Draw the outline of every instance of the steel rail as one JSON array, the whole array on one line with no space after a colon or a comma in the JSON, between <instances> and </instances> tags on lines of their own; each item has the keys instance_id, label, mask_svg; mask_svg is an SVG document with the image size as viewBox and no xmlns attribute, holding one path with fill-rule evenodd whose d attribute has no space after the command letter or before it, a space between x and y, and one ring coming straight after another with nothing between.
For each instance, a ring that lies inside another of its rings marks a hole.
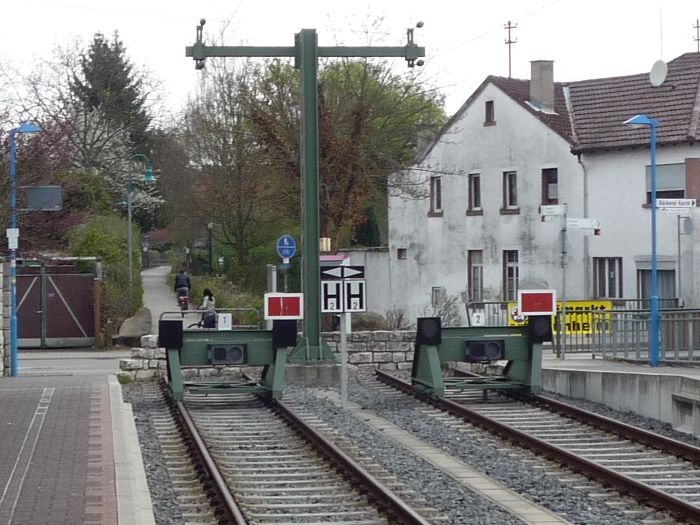
<instances>
[{"instance_id":1,"label":"steel rail","mask_svg":"<svg viewBox=\"0 0 700 525\"><path fill-rule=\"evenodd\" d=\"M558 413L626 439L666 452L700 465L700 448L668 437L664 436L606 417L540 394L527 397L519 396L511 392L504 392L504 394L552 412ZM469 377L474 375L464 371L455 370L455 375Z\"/></svg>"},{"instance_id":2,"label":"steel rail","mask_svg":"<svg viewBox=\"0 0 700 525\"><path fill-rule=\"evenodd\" d=\"M187 409L182 401L176 401L175 407L185 426L184 430L193 443L194 452L200 461L211 481L217 497L222 504L221 506L225 516L222 517L229 523L236 525L249 525L247 521L235 500L228 487L215 462L211 456L192 419Z\"/></svg>"},{"instance_id":3,"label":"steel rail","mask_svg":"<svg viewBox=\"0 0 700 525\"><path fill-rule=\"evenodd\" d=\"M321 434L307 424L289 407L279 400L270 401L271 408L290 425L334 463L339 466L357 482L368 490L367 496L371 498L379 507L401 523L407 525L430 525L430 523L417 513L413 509L354 460Z\"/></svg>"},{"instance_id":4,"label":"steel rail","mask_svg":"<svg viewBox=\"0 0 700 525\"><path fill-rule=\"evenodd\" d=\"M563 449L471 410L466 407L442 398L433 398L412 388L411 384L379 370L375 370L376 376L379 380L400 390L410 394L444 411L489 431L552 460L560 462L573 470L584 474L605 484L611 485L621 492L632 495L650 505L700 525L700 508L613 470L609 469Z\"/></svg>"},{"instance_id":5,"label":"steel rail","mask_svg":"<svg viewBox=\"0 0 700 525\"><path fill-rule=\"evenodd\" d=\"M542 395L536 395L529 399L523 397L523 401L531 403L536 406L555 412L625 438L674 455L694 463L700 465L700 448L695 446L630 425L568 404Z\"/></svg>"}]
</instances>

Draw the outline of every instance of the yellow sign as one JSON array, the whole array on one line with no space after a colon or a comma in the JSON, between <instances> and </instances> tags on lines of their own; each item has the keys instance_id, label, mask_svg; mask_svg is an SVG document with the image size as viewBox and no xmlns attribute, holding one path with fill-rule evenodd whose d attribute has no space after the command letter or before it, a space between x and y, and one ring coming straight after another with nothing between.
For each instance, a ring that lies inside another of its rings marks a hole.
<instances>
[{"instance_id":1,"label":"yellow sign","mask_svg":"<svg viewBox=\"0 0 700 525\"><path fill-rule=\"evenodd\" d=\"M591 334L598 333L602 330L609 330L611 325L611 319L609 315L602 316L597 314L611 311L613 307L611 300L572 300L566 302L566 332L569 334ZM526 323L526 319L519 315L516 302L508 302L508 308L510 314L508 317L508 326L521 326ZM553 315L552 320L553 333L557 333L556 326L556 322L557 316ZM561 316L562 302L558 300L556 308L557 314ZM602 328L600 323L604 323Z\"/></svg>"}]
</instances>

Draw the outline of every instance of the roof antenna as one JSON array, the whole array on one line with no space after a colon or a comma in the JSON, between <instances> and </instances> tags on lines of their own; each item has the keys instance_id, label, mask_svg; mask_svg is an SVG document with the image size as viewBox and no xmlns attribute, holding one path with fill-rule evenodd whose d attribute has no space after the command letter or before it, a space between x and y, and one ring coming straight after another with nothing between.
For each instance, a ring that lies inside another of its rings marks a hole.
<instances>
[{"instance_id":1,"label":"roof antenna","mask_svg":"<svg viewBox=\"0 0 700 525\"><path fill-rule=\"evenodd\" d=\"M700 19L696 19L696 24L692 27L696 29L696 36L694 37L694 41L696 41L697 47L697 52L700 53Z\"/></svg>"},{"instance_id":2,"label":"roof antenna","mask_svg":"<svg viewBox=\"0 0 700 525\"><path fill-rule=\"evenodd\" d=\"M511 56L512 44L517 43L517 39L511 39L511 29L517 28L517 23L514 25L511 24L511 21L507 21L509 22L503 26L508 32L508 38L505 40L505 44L508 45L508 78L511 78Z\"/></svg>"},{"instance_id":3,"label":"roof antenna","mask_svg":"<svg viewBox=\"0 0 700 525\"><path fill-rule=\"evenodd\" d=\"M663 8L659 7L659 28L660 50L660 58L662 61L663 57L663 30L662 13L662 9Z\"/></svg>"}]
</instances>

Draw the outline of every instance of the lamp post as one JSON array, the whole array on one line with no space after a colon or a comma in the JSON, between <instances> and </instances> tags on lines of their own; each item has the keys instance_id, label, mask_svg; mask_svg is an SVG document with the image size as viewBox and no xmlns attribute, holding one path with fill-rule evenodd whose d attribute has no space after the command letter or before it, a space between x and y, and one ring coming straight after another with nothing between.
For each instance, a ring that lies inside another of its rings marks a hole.
<instances>
[{"instance_id":1,"label":"lamp post","mask_svg":"<svg viewBox=\"0 0 700 525\"><path fill-rule=\"evenodd\" d=\"M212 254L212 235L213 223L209 222L207 225L208 233L208 256L209 276L213 275Z\"/></svg>"},{"instance_id":2,"label":"lamp post","mask_svg":"<svg viewBox=\"0 0 700 525\"><path fill-rule=\"evenodd\" d=\"M10 328L11 372L11 376L17 376L18 372L18 333L17 310L16 271L16 251L18 247L19 229L17 228L16 209L16 144L15 135L18 133L30 133L42 131L40 127L27 123L23 123L18 127L10 130L8 139L9 153L10 197L10 208L11 214L10 223L10 227L7 231L8 245L10 252Z\"/></svg>"},{"instance_id":3,"label":"lamp post","mask_svg":"<svg viewBox=\"0 0 700 525\"><path fill-rule=\"evenodd\" d=\"M129 288L130 300L133 301L133 264L132 241L132 200L131 196L133 191L131 161L135 159L139 159L144 161L147 167L142 182L154 182L155 180L150 159L145 155L137 153L129 156L128 161L127 206L128 232L128 260L129 282Z\"/></svg>"},{"instance_id":4,"label":"lamp post","mask_svg":"<svg viewBox=\"0 0 700 525\"><path fill-rule=\"evenodd\" d=\"M651 231L652 253L651 284L651 318L649 336L650 365L654 367L658 366L659 356L659 312L658 289L656 217L657 212L656 195L656 130L659 122L645 115L639 113L623 123L634 127L645 126L649 126L650 132L651 182L650 180L651 192Z\"/></svg>"}]
</instances>

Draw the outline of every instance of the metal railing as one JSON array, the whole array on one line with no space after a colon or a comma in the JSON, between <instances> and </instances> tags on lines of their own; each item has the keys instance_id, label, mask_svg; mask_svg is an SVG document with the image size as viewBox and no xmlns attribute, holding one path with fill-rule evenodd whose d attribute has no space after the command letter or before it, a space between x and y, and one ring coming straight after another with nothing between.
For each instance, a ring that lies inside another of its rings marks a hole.
<instances>
[{"instance_id":1,"label":"metal railing","mask_svg":"<svg viewBox=\"0 0 700 525\"><path fill-rule=\"evenodd\" d=\"M563 327L563 314L559 310L553 317L553 340L551 344L544 344L545 350L550 349L559 357L569 354L584 353L599 355L606 358L647 361L649 357L649 333L650 311L631 306L649 304L649 300L613 300L613 309L601 309L567 308L565 327ZM659 360L685 362L700 360L700 310L668 308L677 304L677 300L659 300L664 309L660 310ZM511 326L522 324L512 311L513 303L499 302L471 302L466 305L470 325L476 319L481 326Z\"/></svg>"},{"instance_id":2,"label":"metal railing","mask_svg":"<svg viewBox=\"0 0 700 525\"><path fill-rule=\"evenodd\" d=\"M513 312L509 305L514 305L516 301L470 301L466 303L467 317L468 324L471 326L474 314L481 315L483 320L484 326L506 326L514 324L509 319ZM650 299L593 299L590 301L607 301L612 303L612 310L641 310L650 309ZM669 309L678 308L678 298L672 298L670 299L659 299L659 309Z\"/></svg>"},{"instance_id":3,"label":"metal railing","mask_svg":"<svg viewBox=\"0 0 700 525\"><path fill-rule=\"evenodd\" d=\"M645 310L634 311L613 311L605 314L605 318L599 317L597 321L607 328L597 332L594 352L606 358L645 361L649 360L649 335L650 312ZM700 310L673 309L660 312L659 329L659 361L684 363L700 361Z\"/></svg>"},{"instance_id":4,"label":"metal railing","mask_svg":"<svg viewBox=\"0 0 700 525\"><path fill-rule=\"evenodd\" d=\"M216 308L216 313L230 313L232 317L232 329L258 329L262 328L262 318L260 310L255 308ZM166 318L170 320L178 318L183 319L184 327L192 327L200 321L204 310L174 310L170 311L162 312L158 319Z\"/></svg>"}]
</instances>

